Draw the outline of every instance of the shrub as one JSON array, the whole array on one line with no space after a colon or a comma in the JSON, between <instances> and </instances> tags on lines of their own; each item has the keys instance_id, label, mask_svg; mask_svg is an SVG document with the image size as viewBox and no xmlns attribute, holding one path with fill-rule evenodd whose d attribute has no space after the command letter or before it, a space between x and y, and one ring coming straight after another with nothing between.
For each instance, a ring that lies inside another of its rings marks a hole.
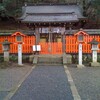
<instances>
[{"instance_id":1,"label":"shrub","mask_svg":"<svg viewBox=\"0 0 100 100\"><path fill-rule=\"evenodd\" d=\"M11 55L10 57L10 61L15 62L19 61L18 60L18 57L15 55Z\"/></svg>"}]
</instances>

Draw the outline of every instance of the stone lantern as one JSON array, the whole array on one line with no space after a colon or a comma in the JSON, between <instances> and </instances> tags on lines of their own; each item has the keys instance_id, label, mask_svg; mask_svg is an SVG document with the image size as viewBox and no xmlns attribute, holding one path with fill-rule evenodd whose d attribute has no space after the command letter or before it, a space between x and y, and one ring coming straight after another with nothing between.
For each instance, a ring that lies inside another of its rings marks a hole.
<instances>
[{"instance_id":1,"label":"stone lantern","mask_svg":"<svg viewBox=\"0 0 100 100\"><path fill-rule=\"evenodd\" d=\"M6 39L3 43L2 41L2 46L4 54L4 61L9 62L9 55L10 45L11 43Z\"/></svg>"},{"instance_id":2,"label":"stone lantern","mask_svg":"<svg viewBox=\"0 0 100 100\"><path fill-rule=\"evenodd\" d=\"M98 46L99 42L94 39L90 42L88 43L92 45L91 49L92 51L92 62L89 64L92 66L100 66L100 63L97 62L97 51L99 50Z\"/></svg>"}]
</instances>

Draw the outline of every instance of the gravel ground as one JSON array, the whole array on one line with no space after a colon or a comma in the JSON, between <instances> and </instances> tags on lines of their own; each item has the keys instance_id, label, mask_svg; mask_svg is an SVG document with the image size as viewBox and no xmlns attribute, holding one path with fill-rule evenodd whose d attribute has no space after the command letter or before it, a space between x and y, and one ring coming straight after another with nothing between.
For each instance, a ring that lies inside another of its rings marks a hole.
<instances>
[{"instance_id":1,"label":"gravel ground","mask_svg":"<svg viewBox=\"0 0 100 100\"><path fill-rule=\"evenodd\" d=\"M72 67L68 67L68 69L69 69L72 76L75 84L77 88L78 92L82 99L83 100L100 100L100 67L88 67L80 69Z\"/></svg>"},{"instance_id":2,"label":"gravel ground","mask_svg":"<svg viewBox=\"0 0 100 100\"><path fill-rule=\"evenodd\" d=\"M18 85L19 82L26 74L32 67L33 66L24 65L24 67L12 67L4 69L0 69L0 91L9 91L15 87L17 85Z\"/></svg>"},{"instance_id":3,"label":"gravel ground","mask_svg":"<svg viewBox=\"0 0 100 100\"><path fill-rule=\"evenodd\" d=\"M6 66L8 67L5 66L5 69L0 69L0 100L4 100L4 99L10 92L11 91L12 91L17 87L19 83L23 78L30 70L32 67L31 65L26 64L22 67L18 67L17 64L13 63L13 65L12 63L10 67Z\"/></svg>"},{"instance_id":4,"label":"gravel ground","mask_svg":"<svg viewBox=\"0 0 100 100\"><path fill-rule=\"evenodd\" d=\"M73 99L67 78L63 67L61 66L37 66L32 72L29 76L23 83L19 89L11 99L12 100L73 100Z\"/></svg>"},{"instance_id":5,"label":"gravel ground","mask_svg":"<svg viewBox=\"0 0 100 100\"><path fill-rule=\"evenodd\" d=\"M1 93L0 91L0 100L4 100L5 96L8 95L9 92L2 91Z\"/></svg>"}]
</instances>

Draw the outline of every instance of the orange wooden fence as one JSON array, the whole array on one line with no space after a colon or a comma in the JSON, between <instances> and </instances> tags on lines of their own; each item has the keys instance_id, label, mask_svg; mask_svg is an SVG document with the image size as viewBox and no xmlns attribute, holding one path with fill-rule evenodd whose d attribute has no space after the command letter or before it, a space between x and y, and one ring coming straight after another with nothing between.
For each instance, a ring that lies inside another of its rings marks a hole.
<instances>
[{"instance_id":1,"label":"orange wooden fence","mask_svg":"<svg viewBox=\"0 0 100 100\"><path fill-rule=\"evenodd\" d=\"M41 45L41 49L40 54L62 54L62 42L58 42L57 44L57 42L51 43L40 42L39 44ZM78 43L76 41L76 37L73 35L69 36L66 36L66 53L78 53ZM22 50L23 53L30 53L34 52L32 50L32 45L36 44L35 43L35 36L26 36L24 37L23 38L23 43L25 43L21 46L23 47ZM85 43L83 43L83 53L91 53L91 46L92 45L88 44L88 42L92 41L93 37L94 38L98 41L100 42L100 35L88 35L90 36L86 36L84 37ZM18 48L16 47L18 47L16 42L16 38L15 37L7 36L0 36L0 42L2 42L6 39L8 39L9 42L13 42L12 43L10 46L10 53L16 53L18 52ZM2 45L0 43L0 53L3 53L2 49ZM100 53L100 50L98 50L98 53ZM100 45L99 43L99 47L100 49Z\"/></svg>"},{"instance_id":2,"label":"orange wooden fence","mask_svg":"<svg viewBox=\"0 0 100 100\"><path fill-rule=\"evenodd\" d=\"M58 42L50 43L41 42L40 45L41 45L41 49L40 54L62 54L62 43L60 42L56 43Z\"/></svg>"},{"instance_id":3,"label":"orange wooden fence","mask_svg":"<svg viewBox=\"0 0 100 100\"><path fill-rule=\"evenodd\" d=\"M24 53L32 53L32 45L36 44L35 43L35 37L33 36L26 36L24 37L23 38L23 43L22 48L23 46L22 51ZM6 39L8 39L8 41L12 43L10 46L10 53L18 53L18 44L16 42L16 38L15 37L7 36L0 36L0 42L2 42ZM2 45L0 43L0 53L3 53L2 49Z\"/></svg>"},{"instance_id":4,"label":"orange wooden fence","mask_svg":"<svg viewBox=\"0 0 100 100\"><path fill-rule=\"evenodd\" d=\"M76 37L74 36L66 36L66 53L78 53L78 44L76 40ZM100 42L100 35L89 35L91 36L87 35L89 36L84 36L84 40L85 42L83 44L83 48L82 46L83 52L84 53L91 53L91 45L87 43L91 41L92 41L93 37L94 38L99 42ZM98 53L100 53L100 50L98 50ZM100 45L99 43L99 47L100 49Z\"/></svg>"}]
</instances>

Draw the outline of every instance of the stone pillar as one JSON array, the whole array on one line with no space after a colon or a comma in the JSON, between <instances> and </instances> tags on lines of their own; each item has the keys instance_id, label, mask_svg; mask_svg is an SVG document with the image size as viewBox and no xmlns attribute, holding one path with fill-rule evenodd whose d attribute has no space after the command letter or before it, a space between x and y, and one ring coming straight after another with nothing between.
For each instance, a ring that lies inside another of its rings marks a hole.
<instances>
[{"instance_id":1,"label":"stone pillar","mask_svg":"<svg viewBox=\"0 0 100 100\"><path fill-rule=\"evenodd\" d=\"M18 44L18 65L23 65L22 62L22 44Z\"/></svg>"},{"instance_id":2,"label":"stone pillar","mask_svg":"<svg viewBox=\"0 0 100 100\"><path fill-rule=\"evenodd\" d=\"M82 63L82 44L80 42L79 45L78 50L79 48L78 52L79 56L78 54L78 63L77 67L80 68L84 67L84 65Z\"/></svg>"},{"instance_id":3,"label":"stone pillar","mask_svg":"<svg viewBox=\"0 0 100 100\"><path fill-rule=\"evenodd\" d=\"M79 60L78 64L81 65L82 65L82 44L80 42L79 47L79 57L78 62Z\"/></svg>"}]
</instances>

